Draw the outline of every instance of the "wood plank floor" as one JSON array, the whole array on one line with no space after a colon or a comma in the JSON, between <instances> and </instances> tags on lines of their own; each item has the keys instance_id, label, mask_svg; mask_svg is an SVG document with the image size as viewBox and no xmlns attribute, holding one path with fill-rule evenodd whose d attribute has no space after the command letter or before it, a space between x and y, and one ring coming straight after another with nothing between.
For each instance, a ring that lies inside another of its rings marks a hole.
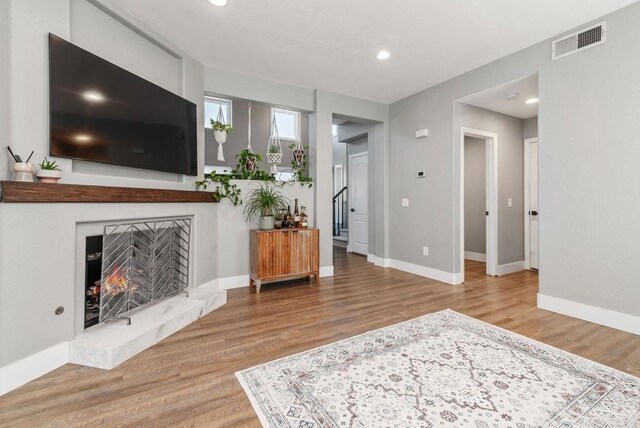
<instances>
[{"instance_id":1,"label":"wood plank floor","mask_svg":"<svg viewBox=\"0 0 640 428\"><path fill-rule=\"evenodd\" d=\"M69 364L0 398L0 426L65 426L163 426L260 427L259 423L245 394L234 376L234 372L265 362L436 311L449 308L640 377L640 337L535 308L538 275L531 272L521 272L497 278L485 277L483 263L467 262L466 284L454 287L395 270L375 267L360 256L348 255L341 249L335 249L335 278L323 278L320 287L304 282L265 286L260 296L247 288L230 291L227 305L110 371L88 368Z\"/></svg>"}]
</instances>

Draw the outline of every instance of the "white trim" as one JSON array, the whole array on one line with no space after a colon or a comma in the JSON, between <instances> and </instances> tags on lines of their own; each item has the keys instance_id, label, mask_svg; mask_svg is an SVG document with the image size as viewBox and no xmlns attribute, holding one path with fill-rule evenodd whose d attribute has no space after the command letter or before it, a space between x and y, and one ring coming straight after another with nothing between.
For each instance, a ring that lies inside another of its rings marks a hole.
<instances>
[{"instance_id":1,"label":"white trim","mask_svg":"<svg viewBox=\"0 0 640 428\"><path fill-rule=\"evenodd\" d=\"M464 282L464 261L465 257L464 242L464 155L464 142L465 136L474 137L486 140L487 154L486 158L487 166L486 170L487 178L487 204L490 214L487 221L487 225L486 274L494 276L498 274L498 174L498 135L494 133L465 127L461 127L459 148L460 150L460 172L459 176L460 180L460 225L459 248L460 272L456 274L460 284Z\"/></svg>"},{"instance_id":2,"label":"white trim","mask_svg":"<svg viewBox=\"0 0 640 428\"><path fill-rule=\"evenodd\" d=\"M533 143L538 143L538 139L536 136L535 138L524 139L524 228L525 232L524 239L525 269L531 269L530 262L530 222L531 220L529 215L530 207L530 191L529 148L528 144Z\"/></svg>"},{"instance_id":3,"label":"white trim","mask_svg":"<svg viewBox=\"0 0 640 428\"><path fill-rule=\"evenodd\" d=\"M640 336L640 317L572 301L537 293L537 307L546 310L569 316L613 328L635 334Z\"/></svg>"},{"instance_id":4,"label":"white trim","mask_svg":"<svg viewBox=\"0 0 640 428\"><path fill-rule=\"evenodd\" d=\"M69 342L63 342L14 362L0 368L0 395L7 393L51 371L60 367L69 362Z\"/></svg>"},{"instance_id":5,"label":"white trim","mask_svg":"<svg viewBox=\"0 0 640 428\"><path fill-rule=\"evenodd\" d=\"M519 262L508 263L510 264L499 265L497 271L497 275L499 276L508 274L525 270L525 262L523 261L517 261Z\"/></svg>"},{"instance_id":6,"label":"white trim","mask_svg":"<svg viewBox=\"0 0 640 428\"><path fill-rule=\"evenodd\" d=\"M247 273L246 275L242 275L230 277L221 278L217 279L218 287L221 290L225 290L245 287L249 287L250 283L250 277Z\"/></svg>"},{"instance_id":7,"label":"white trim","mask_svg":"<svg viewBox=\"0 0 640 428\"><path fill-rule=\"evenodd\" d=\"M385 268L389 268L390 266L390 259L385 258L381 257L374 256L374 261L375 265L381 267Z\"/></svg>"},{"instance_id":8,"label":"white trim","mask_svg":"<svg viewBox=\"0 0 640 428\"><path fill-rule=\"evenodd\" d=\"M375 263L376 256L373 254L367 254L367 262L371 263Z\"/></svg>"},{"instance_id":9,"label":"white trim","mask_svg":"<svg viewBox=\"0 0 640 428\"><path fill-rule=\"evenodd\" d=\"M432 279L452 285L456 285L456 280L460 278L455 274L435 269L398 260L390 259L389 262L389 267L406 272Z\"/></svg>"},{"instance_id":10,"label":"white trim","mask_svg":"<svg viewBox=\"0 0 640 428\"><path fill-rule=\"evenodd\" d=\"M328 266L320 267L319 273L320 277L330 277L334 276L334 267L335 266L332 265Z\"/></svg>"},{"instance_id":11,"label":"white trim","mask_svg":"<svg viewBox=\"0 0 640 428\"><path fill-rule=\"evenodd\" d=\"M469 260L481 262L486 262L486 254L474 252L465 251L464 254L464 259Z\"/></svg>"}]
</instances>

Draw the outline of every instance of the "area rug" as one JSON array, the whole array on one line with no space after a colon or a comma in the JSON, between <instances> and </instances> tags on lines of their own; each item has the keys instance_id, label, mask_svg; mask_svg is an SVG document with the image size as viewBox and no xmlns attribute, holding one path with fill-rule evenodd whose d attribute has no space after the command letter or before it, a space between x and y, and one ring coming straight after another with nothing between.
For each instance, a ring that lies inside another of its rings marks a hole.
<instances>
[{"instance_id":1,"label":"area rug","mask_svg":"<svg viewBox=\"0 0 640 428\"><path fill-rule=\"evenodd\" d=\"M320 428L431 427L612 427L640 427L640 379L452 311L446 310L394 325L261 365L236 373L262 424L266 427Z\"/></svg>"}]
</instances>

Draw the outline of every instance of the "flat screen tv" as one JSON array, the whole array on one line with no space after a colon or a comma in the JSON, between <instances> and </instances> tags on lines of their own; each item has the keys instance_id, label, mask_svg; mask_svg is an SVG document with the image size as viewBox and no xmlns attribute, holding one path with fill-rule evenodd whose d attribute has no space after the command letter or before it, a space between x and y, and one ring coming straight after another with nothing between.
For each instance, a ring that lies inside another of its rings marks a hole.
<instances>
[{"instance_id":1,"label":"flat screen tv","mask_svg":"<svg viewBox=\"0 0 640 428\"><path fill-rule=\"evenodd\" d=\"M54 156L189 175L197 175L197 128L196 105L83 49L54 35L49 34L50 62L50 155Z\"/></svg>"}]
</instances>

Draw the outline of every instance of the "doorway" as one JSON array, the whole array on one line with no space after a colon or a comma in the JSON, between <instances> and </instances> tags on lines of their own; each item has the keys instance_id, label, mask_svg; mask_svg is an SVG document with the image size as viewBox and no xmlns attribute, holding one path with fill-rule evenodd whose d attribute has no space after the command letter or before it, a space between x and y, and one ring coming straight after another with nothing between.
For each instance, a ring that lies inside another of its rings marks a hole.
<instances>
[{"instance_id":1,"label":"doorway","mask_svg":"<svg viewBox=\"0 0 640 428\"><path fill-rule=\"evenodd\" d=\"M368 177L369 173L368 156L368 151L355 154L349 155L348 166L349 184L348 188L349 194L348 202L349 210L349 242L347 251L364 255L368 255L369 217L369 202Z\"/></svg>"},{"instance_id":2,"label":"doorway","mask_svg":"<svg viewBox=\"0 0 640 428\"><path fill-rule=\"evenodd\" d=\"M538 174L538 138L524 139L524 199L525 203L524 212L525 236L525 269L533 269L537 270L539 267L539 237Z\"/></svg>"},{"instance_id":3,"label":"doorway","mask_svg":"<svg viewBox=\"0 0 640 428\"><path fill-rule=\"evenodd\" d=\"M464 283L465 263L465 150L465 140L467 136L484 142L485 155L484 184L485 196L484 200L485 206L485 217L484 221L485 233L485 247L486 275L497 276L498 250L497 246L498 220L498 207L497 203L498 187L497 155L498 137L496 133L462 127L460 138L460 278L459 282Z\"/></svg>"}]
</instances>

